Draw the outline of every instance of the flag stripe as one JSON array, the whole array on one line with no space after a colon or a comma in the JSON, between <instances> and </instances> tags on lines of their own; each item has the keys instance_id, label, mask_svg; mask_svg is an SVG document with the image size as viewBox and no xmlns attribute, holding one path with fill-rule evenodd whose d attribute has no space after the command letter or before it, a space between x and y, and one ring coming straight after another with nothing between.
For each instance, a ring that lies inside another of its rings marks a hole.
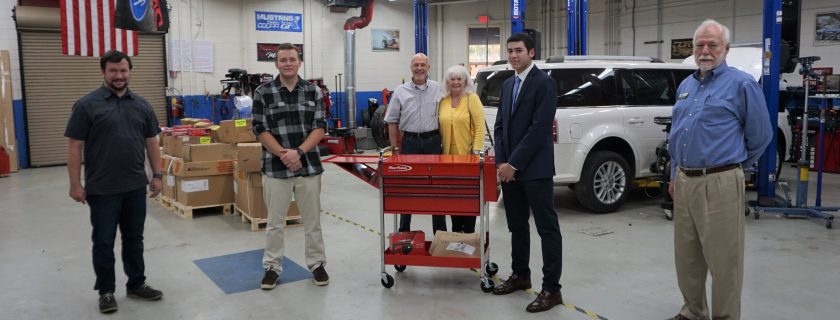
<instances>
[{"instance_id":1,"label":"flag stripe","mask_svg":"<svg viewBox=\"0 0 840 320\"><path fill-rule=\"evenodd\" d=\"M78 15L79 13L78 2L72 0L73 6L73 34L72 32L73 38L73 50L71 54L76 55L81 55L79 48L80 43L79 30L79 22Z\"/></svg>"},{"instance_id":2,"label":"flag stripe","mask_svg":"<svg viewBox=\"0 0 840 320\"><path fill-rule=\"evenodd\" d=\"M101 56L99 42L98 40L99 36L99 31L98 18L99 16L98 9L96 6L96 0L86 0L87 2L88 8L92 8L89 11L91 16L91 20L89 22L89 26L90 30L89 35L89 39L91 44L92 50L94 56Z\"/></svg>"},{"instance_id":3,"label":"flag stripe","mask_svg":"<svg viewBox=\"0 0 840 320\"><path fill-rule=\"evenodd\" d=\"M99 14L97 21L98 27L97 37L98 37L97 41L99 45L100 51L100 55L104 55L104 53L107 47L104 39L107 32L105 25L105 20L102 14ZM96 6L99 13L103 12L102 10L103 4L103 0L97 0Z\"/></svg>"},{"instance_id":4,"label":"flag stripe","mask_svg":"<svg viewBox=\"0 0 840 320\"><path fill-rule=\"evenodd\" d=\"M104 31L103 35L105 46L105 51L109 50L113 48L113 36L114 32L112 20L112 15L106 13L110 13L111 0L102 0L103 6L101 11L103 14L103 23L105 24L104 28L105 32Z\"/></svg>"},{"instance_id":5,"label":"flag stripe","mask_svg":"<svg viewBox=\"0 0 840 320\"><path fill-rule=\"evenodd\" d=\"M92 39L91 18L92 20L91 9L89 3L89 1L85 0L79 0L83 2L84 12L85 12L84 31L82 34L85 38L84 45L85 52L84 55L89 56L95 56L96 54L92 49Z\"/></svg>"},{"instance_id":6,"label":"flag stripe","mask_svg":"<svg viewBox=\"0 0 840 320\"><path fill-rule=\"evenodd\" d=\"M62 41L62 53L66 55L68 52L68 45L67 36L68 28L66 28L67 22L69 19L67 13L66 2L61 0L60 5L60 11L61 21L62 29L61 27Z\"/></svg>"}]
</instances>

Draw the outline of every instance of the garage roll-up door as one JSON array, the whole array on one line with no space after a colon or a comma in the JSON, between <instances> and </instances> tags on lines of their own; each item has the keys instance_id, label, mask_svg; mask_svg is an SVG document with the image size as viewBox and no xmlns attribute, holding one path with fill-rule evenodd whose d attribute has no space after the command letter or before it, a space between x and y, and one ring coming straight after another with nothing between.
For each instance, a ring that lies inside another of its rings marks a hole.
<instances>
[{"instance_id":1,"label":"garage roll-up door","mask_svg":"<svg viewBox=\"0 0 840 320\"><path fill-rule=\"evenodd\" d=\"M60 32L50 31L34 31L22 30L20 34L23 80L31 167L67 164L67 140L63 135L72 107L75 101L101 85L102 79L98 57L65 56L61 52ZM165 124L165 88L166 84L164 39L162 35L143 34L139 36L139 55L132 58L133 67L129 87L132 91L145 98L151 103L161 124Z\"/></svg>"}]
</instances>

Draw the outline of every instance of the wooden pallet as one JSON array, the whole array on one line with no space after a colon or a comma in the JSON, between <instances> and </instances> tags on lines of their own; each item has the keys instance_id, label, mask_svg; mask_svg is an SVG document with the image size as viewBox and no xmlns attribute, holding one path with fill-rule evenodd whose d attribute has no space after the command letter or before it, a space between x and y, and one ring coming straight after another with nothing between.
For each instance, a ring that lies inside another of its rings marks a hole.
<instances>
[{"instance_id":1,"label":"wooden pallet","mask_svg":"<svg viewBox=\"0 0 840 320\"><path fill-rule=\"evenodd\" d=\"M193 211L197 209L216 208L221 207L223 214L226 215L232 214L234 203L218 204L202 206L189 206L181 204L177 202L173 201L173 207L172 208L173 212L183 218L192 219L193 217Z\"/></svg>"},{"instance_id":2,"label":"wooden pallet","mask_svg":"<svg viewBox=\"0 0 840 320\"><path fill-rule=\"evenodd\" d=\"M174 199L171 198L166 196L160 195L154 198L155 201L165 208L170 210L174 210L173 205L175 203Z\"/></svg>"},{"instance_id":3,"label":"wooden pallet","mask_svg":"<svg viewBox=\"0 0 840 320\"><path fill-rule=\"evenodd\" d=\"M251 231L257 231L264 230L267 225L268 219L264 218L253 218L238 206L234 205L234 214L241 215L242 222L250 223L251 227ZM297 226L302 225L302 223L299 216L293 216L291 217L287 217L286 222L286 227L293 226Z\"/></svg>"}]
</instances>

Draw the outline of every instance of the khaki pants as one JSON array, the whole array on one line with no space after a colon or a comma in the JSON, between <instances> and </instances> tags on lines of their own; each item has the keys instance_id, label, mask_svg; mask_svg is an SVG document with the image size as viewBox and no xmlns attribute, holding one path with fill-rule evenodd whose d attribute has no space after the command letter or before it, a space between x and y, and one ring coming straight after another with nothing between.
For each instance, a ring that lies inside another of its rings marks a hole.
<instances>
[{"instance_id":1,"label":"khaki pants","mask_svg":"<svg viewBox=\"0 0 840 320\"><path fill-rule=\"evenodd\" d=\"M674 216L674 236L676 268L679 286L684 298L684 305L679 313L693 320L709 319L709 311L706 295L706 284L707 272L712 275L712 319L740 320L740 309L743 273L745 206L744 174L741 168L697 177L689 177L679 170L675 183Z\"/></svg>"},{"instance_id":2,"label":"khaki pants","mask_svg":"<svg viewBox=\"0 0 840 320\"><path fill-rule=\"evenodd\" d=\"M284 232L288 210L294 193L294 199L299 209L304 228L306 261L307 267L311 271L326 263L325 256L325 251L320 222L320 175L279 179L263 175L263 191L268 211L268 219L266 231L267 237L263 260L263 267L282 273L282 260L284 256Z\"/></svg>"}]
</instances>

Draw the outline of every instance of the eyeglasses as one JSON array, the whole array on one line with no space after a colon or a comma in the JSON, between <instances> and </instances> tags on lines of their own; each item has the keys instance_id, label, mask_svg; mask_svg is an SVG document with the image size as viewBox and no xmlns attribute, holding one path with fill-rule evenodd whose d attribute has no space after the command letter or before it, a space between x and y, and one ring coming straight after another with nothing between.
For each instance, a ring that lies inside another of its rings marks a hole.
<instances>
[{"instance_id":1,"label":"eyeglasses","mask_svg":"<svg viewBox=\"0 0 840 320\"><path fill-rule=\"evenodd\" d=\"M716 50L721 46L715 43L711 43L709 44L694 44L694 50L698 51L702 51L705 47L706 48L710 50Z\"/></svg>"}]
</instances>

